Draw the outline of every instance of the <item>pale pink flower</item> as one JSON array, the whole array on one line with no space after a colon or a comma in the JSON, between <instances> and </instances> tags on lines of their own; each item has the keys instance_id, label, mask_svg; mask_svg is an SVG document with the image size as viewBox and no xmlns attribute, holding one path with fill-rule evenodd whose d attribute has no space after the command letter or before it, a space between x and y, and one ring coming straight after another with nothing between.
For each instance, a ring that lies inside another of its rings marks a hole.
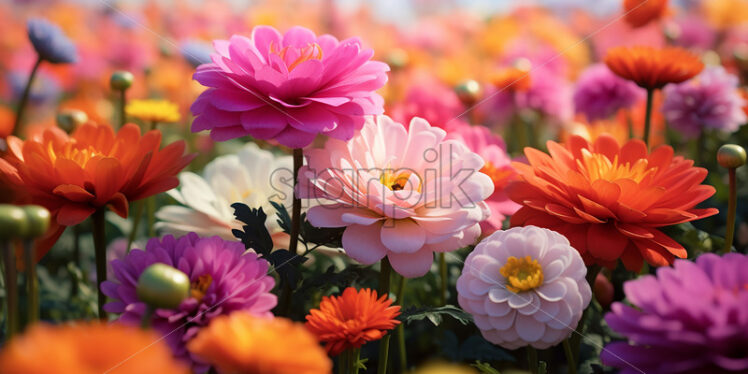
<instances>
[{"instance_id":1,"label":"pale pink flower","mask_svg":"<svg viewBox=\"0 0 748 374\"><path fill-rule=\"evenodd\" d=\"M307 165L301 169L298 191L301 197L318 199L320 205L309 208L307 217L315 227L346 227L342 240L343 247L350 257L363 264L372 264L387 256L394 270L406 277L417 277L426 274L431 267L434 252L448 252L473 244L481 232L479 223L488 217L490 212L484 200L493 193L493 183L489 177L479 171L484 165L483 159L458 140L445 140L446 132L431 125L421 118L412 118L408 129L386 116L369 117L360 133L348 142L330 138L323 149L310 149L306 151Z\"/></svg>"},{"instance_id":2,"label":"pale pink flower","mask_svg":"<svg viewBox=\"0 0 748 374\"><path fill-rule=\"evenodd\" d=\"M569 336L576 327L591 299L591 289L585 278L587 272L582 258L565 237L557 232L534 226L525 226L497 232L483 239L467 257L463 271L457 282L458 300L461 307L473 316L476 325L486 340L508 349L515 349L529 345L541 350L557 344Z\"/></svg>"}]
</instances>

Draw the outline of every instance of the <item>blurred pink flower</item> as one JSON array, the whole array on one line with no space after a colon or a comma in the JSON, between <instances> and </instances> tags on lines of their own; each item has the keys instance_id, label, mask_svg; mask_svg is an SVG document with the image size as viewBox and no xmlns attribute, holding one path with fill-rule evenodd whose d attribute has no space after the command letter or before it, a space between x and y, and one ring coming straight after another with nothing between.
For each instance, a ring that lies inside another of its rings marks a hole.
<instances>
[{"instance_id":1,"label":"blurred pink flower","mask_svg":"<svg viewBox=\"0 0 748 374\"><path fill-rule=\"evenodd\" d=\"M394 270L406 277L418 277L427 273L431 267L434 252L448 252L473 244L481 232L479 223L487 218L490 212L484 200L493 193L493 184L489 176L478 171L485 165L480 156L470 151L463 142L445 139L446 131L429 125L422 118L413 118L408 129L386 116L369 117L361 132L349 142L330 139L323 149L306 150L307 166L302 167L297 192L302 198L316 199L319 205L309 208L307 215L309 222L318 227L346 227L342 240L343 247L349 256L363 264L372 264L387 256Z\"/></svg>"},{"instance_id":2,"label":"blurred pink flower","mask_svg":"<svg viewBox=\"0 0 748 374\"><path fill-rule=\"evenodd\" d=\"M261 139L272 139L283 145L294 148L301 148L311 143L318 133L342 140L349 140L364 124L364 115L383 113L383 98L375 92L387 81L388 66L382 62L370 61L374 51L362 47L358 39L348 39L340 42L331 35L317 36L306 28L294 27L283 35L270 26L258 26L253 29L251 38L235 35L228 41L216 39L214 46L217 52L212 55L212 63L201 65L193 76L195 80L210 88L201 94L190 109L196 117L192 125L192 131L210 130L213 139L221 141L248 135Z\"/></svg>"},{"instance_id":3,"label":"blurred pink flower","mask_svg":"<svg viewBox=\"0 0 748 374\"><path fill-rule=\"evenodd\" d=\"M451 127L446 139L457 139L463 141L471 151L481 155L486 163L480 171L492 179L494 186L494 193L485 201L491 211L491 215L485 220L480 223L482 234L486 235L502 228L503 222L507 216L513 214L519 209L520 205L510 200L504 191L505 186L516 177L516 172L511 165L512 161L506 151L506 146L504 140L484 126L464 125Z\"/></svg>"},{"instance_id":4,"label":"blurred pink flower","mask_svg":"<svg viewBox=\"0 0 748 374\"><path fill-rule=\"evenodd\" d=\"M408 79L409 84L403 100L396 103L388 110L388 115L397 122L405 124L412 118L416 116L423 118L433 126L446 129L450 126L465 124L458 116L463 113L464 107L454 90L440 81L434 76L427 74L418 74Z\"/></svg>"}]
</instances>

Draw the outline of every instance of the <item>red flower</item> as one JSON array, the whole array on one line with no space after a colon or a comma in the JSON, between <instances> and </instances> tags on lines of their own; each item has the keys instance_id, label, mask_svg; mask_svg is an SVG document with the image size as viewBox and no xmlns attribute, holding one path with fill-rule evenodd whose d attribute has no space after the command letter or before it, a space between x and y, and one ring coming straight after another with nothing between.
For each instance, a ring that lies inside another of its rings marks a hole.
<instances>
[{"instance_id":1,"label":"red flower","mask_svg":"<svg viewBox=\"0 0 748 374\"><path fill-rule=\"evenodd\" d=\"M139 127L132 124L126 125L115 134L111 127L90 123L79 126L70 137L59 128L51 128L44 131L41 136L24 141L14 136L8 138L9 154L0 160L0 175L11 184L16 191L22 195L18 199L44 206L52 213L53 221L44 245L39 246L36 257L40 259L57 239L66 226L79 224L100 208L107 207L126 219L128 213L128 202L145 198L176 187L179 183L176 176L192 159L194 155L184 156L185 142L178 141L160 150L161 134L158 130L150 131L141 136Z\"/></svg>"},{"instance_id":2,"label":"red flower","mask_svg":"<svg viewBox=\"0 0 748 374\"><path fill-rule=\"evenodd\" d=\"M633 47L617 47L609 49L605 57L605 63L615 74L625 79L629 80L646 89L659 89L670 83L679 83L689 79L700 73L704 66L699 57L684 49L675 47L668 47L660 49L642 46Z\"/></svg>"},{"instance_id":3,"label":"red flower","mask_svg":"<svg viewBox=\"0 0 748 374\"><path fill-rule=\"evenodd\" d=\"M392 302L386 295L377 300L377 292L369 289L356 290L355 288L349 287L344 290L341 296L324 297L319 308L310 310L310 314L306 316L307 321L306 325L325 345L326 349L330 355L335 356L350 348L359 348L367 342L381 339L389 331L401 322L394 319L400 314L400 306L391 306Z\"/></svg>"},{"instance_id":4,"label":"red flower","mask_svg":"<svg viewBox=\"0 0 748 374\"><path fill-rule=\"evenodd\" d=\"M671 146L661 146L648 153L646 145L641 140L630 140L622 146L613 138L603 134L592 144L580 136L571 137L566 148L554 142L547 142L550 155L531 148L524 149L530 164L514 163L521 180L508 186L509 198L524 206L511 219L512 226L536 225L563 233L581 254L587 264L597 264L613 268L619 258L628 270L639 271L645 259L650 265L661 266L671 264L675 257L686 258L686 251L681 245L660 231L660 227L691 221L716 214L716 209L694 209L696 205L714 194L714 187L699 184L706 178L707 170L693 166L693 161L674 155Z\"/></svg>"}]
</instances>

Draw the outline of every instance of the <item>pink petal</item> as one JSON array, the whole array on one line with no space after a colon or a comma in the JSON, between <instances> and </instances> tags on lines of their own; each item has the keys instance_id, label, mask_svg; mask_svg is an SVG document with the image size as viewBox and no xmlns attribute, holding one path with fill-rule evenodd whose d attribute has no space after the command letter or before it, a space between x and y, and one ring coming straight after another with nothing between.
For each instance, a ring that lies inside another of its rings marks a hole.
<instances>
[{"instance_id":1,"label":"pink petal","mask_svg":"<svg viewBox=\"0 0 748 374\"><path fill-rule=\"evenodd\" d=\"M348 255L355 260L365 265L370 265L375 263L383 258L387 254L387 250L379 239L379 234L381 227L380 223L368 226L358 225L347 226L343 234L342 241L343 247Z\"/></svg>"},{"instance_id":2,"label":"pink petal","mask_svg":"<svg viewBox=\"0 0 748 374\"><path fill-rule=\"evenodd\" d=\"M423 276L430 270L433 259L433 252L426 250L421 250L414 253L389 253L388 258L394 270L405 278L413 278Z\"/></svg>"},{"instance_id":3,"label":"pink petal","mask_svg":"<svg viewBox=\"0 0 748 374\"><path fill-rule=\"evenodd\" d=\"M397 253L413 253L422 248L425 242L425 231L414 221L410 219L396 220L389 219L384 222L380 235L381 241L389 251Z\"/></svg>"}]
</instances>

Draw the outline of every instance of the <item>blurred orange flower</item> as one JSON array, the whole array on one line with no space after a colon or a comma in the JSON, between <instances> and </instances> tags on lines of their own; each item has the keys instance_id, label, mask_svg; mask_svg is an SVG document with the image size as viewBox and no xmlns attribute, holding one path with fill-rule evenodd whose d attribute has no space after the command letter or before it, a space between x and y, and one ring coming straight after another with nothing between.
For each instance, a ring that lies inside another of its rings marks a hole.
<instances>
[{"instance_id":1,"label":"blurred orange flower","mask_svg":"<svg viewBox=\"0 0 748 374\"><path fill-rule=\"evenodd\" d=\"M363 289L359 291L352 287L347 287L340 296L323 297L318 309L312 309L306 317L308 327L325 345L326 350L330 355L335 356L350 348L359 348L367 342L381 339L390 330L400 323L395 319L400 313L400 306L391 306L392 300L385 295L378 299L377 292L369 289Z\"/></svg>"},{"instance_id":2,"label":"blurred orange flower","mask_svg":"<svg viewBox=\"0 0 748 374\"><path fill-rule=\"evenodd\" d=\"M531 82L530 72L529 69L525 69L512 67L501 70L494 75L491 80L492 84L500 91L506 90L510 91L526 91L530 88Z\"/></svg>"},{"instance_id":3,"label":"blurred orange flower","mask_svg":"<svg viewBox=\"0 0 748 374\"><path fill-rule=\"evenodd\" d=\"M624 16L624 20L630 25L635 28L644 26L651 22L661 18L664 16L667 10L668 0L624 0L623 6Z\"/></svg>"},{"instance_id":4,"label":"blurred orange flower","mask_svg":"<svg viewBox=\"0 0 748 374\"><path fill-rule=\"evenodd\" d=\"M141 136L139 126L127 124L115 134L112 127L88 123L78 127L70 136L58 128L47 128L42 134L24 141L14 136L8 137L9 154L0 160L0 174L33 203L41 205L49 210L53 218L53 224L48 237L50 247L66 227L79 224L98 209L108 207L121 216L126 218L128 214L128 202L138 200L176 187L179 183L176 175L190 162L194 155L185 156L185 143L181 140L159 150L162 134L158 131L150 131ZM37 250L37 258L41 258L48 249L43 246Z\"/></svg>"},{"instance_id":5,"label":"blurred orange flower","mask_svg":"<svg viewBox=\"0 0 748 374\"><path fill-rule=\"evenodd\" d=\"M137 373L146 374L189 374L188 367L174 359L168 346L163 342L153 332L115 323L111 324L92 322L70 325L55 326L43 324L33 326L24 334L11 340L0 354L0 372L7 374L47 374L51 372L85 374L99 374L105 372L113 374Z\"/></svg>"},{"instance_id":6,"label":"blurred orange flower","mask_svg":"<svg viewBox=\"0 0 748 374\"><path fill-rule=\"evenodd\" d=\"M258 317L242 312L235 312L229 315L217 317L206 327L200 330L195 338L190 341L187 346L190 351L200 357L223 373L262 374L330 374L332 369L332 363L313 335L303 325L284 318L275 318L271 319Z\"/></svg>"},{"instance_id":7,"label":"blurred orange flower","mask_svg":"<svg viewBox=\"0 0 748 374\"><path fill-rule=\"evenodd\" d=\"M0 106L0 138L5 138L11 134L14 126L15 113L10 109L4 106Z\"/></svg>"},{"instance_id":8,"label":"blurred orange flower","mask_svg":"<svg viewBox=\"0 0 748 374\"><path fill-rule=\"evenodd\" d=\"M605 63L614 73L623 78L634 82L641 87L651 90L661 88L669 83L679 83L689 79L701 72L704 66L699 57L684 49L675 47L668 47L660 49L643 46L617 47L609 49L605 58Z\"/></svg>"},{"instance_id":9,"label":"blurred orange flower","mask_svg":"<svg viewBox=\"0 0 748 374\"><path fill-rule=\"evenodd\" d=\"M630 140L621 146L614 138L602 134L593 144L578 136L572 136L565 147L549 140L547 144L550 155L532 148L524 149L529 164L513 163L522 179L508 186L507 191L509 198L524 206L511 217L512 226L534 225L554 230L565 235L573 247L578 250L587 264L597 264L613 269L620 258L627 270L639 271L645 260L653 266L664 266L672 263L675 257L686 258L687 252L682 246L658 229L662 227L695 220L717 214L717 209L696 209L695 206L714 194L715 190L712 186L699 184L707 177L707 170L693 166L693 161L674 155L671 146L659 146L649 153L646 144L639 140Z\"/></svg>"}]
</instances>

